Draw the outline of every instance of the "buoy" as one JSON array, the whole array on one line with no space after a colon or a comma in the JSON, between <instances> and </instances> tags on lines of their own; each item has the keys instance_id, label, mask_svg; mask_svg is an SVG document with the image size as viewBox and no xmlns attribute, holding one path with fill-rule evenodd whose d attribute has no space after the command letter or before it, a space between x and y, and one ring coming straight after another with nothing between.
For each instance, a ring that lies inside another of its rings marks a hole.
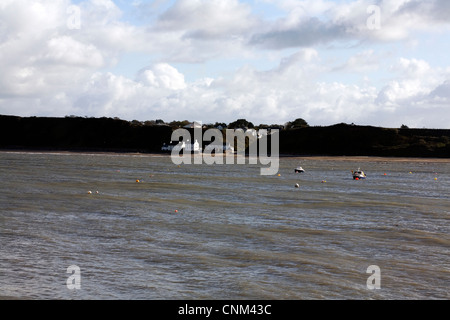
<instances>
[{"instance_id":1,"label":"buoy","mask_svg":"<svg viewBox=\"0 0 450 320\"><path fill-rule=\"evenodd\" d=\"M412 174L411 170L409 173L410 174Z\"/></svg>"},{"instance_id":2,"label":"buoy","mask_svg":"<svg viewBox=\"0 0 450 320\"><path fill-rule=\"evenodd\" d=\"M88 191L88 194L92 194L92 191Z\"/></svg>"},{"instance_id":3,"label":"buoy","mask_svg":"<svg viewBox=\"0 0 450 320\"><path fill-rule=\"evenodd\" d=\"M358 176L357 178L356 176L355 180L359 180Z\"/></svg>"},{"instance_id":4,"label":"buoy","mask_svg":"<svg viewBox=\"0 0 450 320\"><path fill-rule=\"evenodd\" d=\"M386 172L385 174L384 172L384 176L387 176Z\"/></svg>"},{"instance_id":5,"label":"buoy","mask_svg":"<svg viewBox=\"0 0 450 320\"><path fill-rule=\"evenodd\" d=\"M281 174L278 174L278 177L281 177Z\"/></svg>"},{"instance_id":6,"label":"buoy","mask_svg":"<svg viewBox=\"0 0 450 320\"><path fill-rule=\"evenodd\" d=\"M99 191L96 191L96 194L99 194Z\"/></svg>"},{"instance_id":7,"label":"buoy","mask_svg":"<svg viewBox=\"0 0 450 320\"><path fill-rule=\"evenodd\" d=\"M175 213L178 213L178 210L175 210Z\"/></svg>"},{"instance_id":8,"label":"buoy","mask_svg":"<svg viewBox=\"0 0 450 320\"><path fill-rule=\"evenodd\" d=\"M435 181L439 180L437 179L439 178L434 178Z\"/></svg>"},{"instance_id":9,"label":"buoy","mask_svg":"<svg viewBox=\"0 0 450 320\"><path fill-rule=\"evenodd\" d=\"M300 186L298 183L294 186L297 188L301 187Z\"/></svg>"},{"instance_id":10,"label":"buoy","mask_svg":"<svg viewBox=\"0 0 450 320\"><path fill-rule=\"evenodd\" d=\"M140 183L140 180L136 180L136 183Z\"/></svg>"}]
</instances>

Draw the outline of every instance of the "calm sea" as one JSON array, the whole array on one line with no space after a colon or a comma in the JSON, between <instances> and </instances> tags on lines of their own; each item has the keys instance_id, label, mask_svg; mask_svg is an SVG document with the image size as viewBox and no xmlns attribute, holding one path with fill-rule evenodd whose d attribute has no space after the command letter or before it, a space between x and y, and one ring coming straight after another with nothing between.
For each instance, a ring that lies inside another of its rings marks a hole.
<instances>
[{"instance_id":1,"label":"calm sea","mask_svg":"<svg viewBox=\"0 0 450 320\"><path fill-rule=\"evenodd\" d=\"M259 165L174 165L168 156L97 154L60 154L0 152L0 298L17 299L308 299L450 299L450 161L370 159L281 158L279 176L261 176ZM67 268L73 265L80 267L80 290L69 290ZM369 290L367 267L378 265L380 289ZM350 173L359 167L367 173L367 180L354 181ZM301 165L307 172L295 175L294 168Z\"/></svg>"}]
</instances>

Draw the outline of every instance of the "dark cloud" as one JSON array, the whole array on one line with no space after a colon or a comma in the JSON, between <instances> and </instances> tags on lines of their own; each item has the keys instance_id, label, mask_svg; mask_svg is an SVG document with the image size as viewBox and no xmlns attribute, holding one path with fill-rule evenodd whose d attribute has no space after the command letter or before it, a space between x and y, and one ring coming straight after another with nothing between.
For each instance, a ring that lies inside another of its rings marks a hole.
<instances>
[{"instance_id":1,"label":"dark cloud","mask_svg":"<svg viewBox=\"0 0 450 320\"><path fill-rule=\"evenodd\" d=\"M450 101L450 80L447 80L430 93L430 97L433 98L439 98L447 100L445 101Z\"/></svg>"},{"instance_id":2,"label":"dark cloud","mask_svg":"<svg viewBox=\"0 0 450 320\"><path fill-rule=\"evenodd\" d=\"M330 22L321 22L318 18L312 17L307 20L297 24L295 27L272 30L262 33L255 34L248 43L251 45L255 45L267 49L280 49L298 47L310 47L316 45L330 42L347 38L347 27L343 25L337 25Z\"/></svg>"},{"instance_id":3,"label":"dark cloud","mask_svg":"<svg viewBox=\"0 0 450 320\"><path fill-rule=\"evenodd\" d=\"M439 23L443 23L447 24L450 20L449 21L450 13L450 1L446 0L431 0L426 1L420 0L413 0L403 4L397 11L395 14L399 16L404 15L416 15L421 16L421 18L430 22Z\"/></svg>"}]
</instances>

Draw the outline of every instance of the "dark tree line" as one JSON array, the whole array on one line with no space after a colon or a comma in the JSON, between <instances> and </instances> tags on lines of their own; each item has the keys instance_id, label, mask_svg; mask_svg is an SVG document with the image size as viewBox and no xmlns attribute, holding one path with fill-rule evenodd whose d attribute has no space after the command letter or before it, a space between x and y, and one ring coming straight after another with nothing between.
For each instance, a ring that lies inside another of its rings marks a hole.
<instances>
[{"instance_id":1,"label":"dark tree line","mask_svg":"<svg viewBox=\"0 0 450 320\"><path fill-rule=\"evenodd\" d=\"M163 144L170 142L173 131L190 123L186 120L167 123L161 120L151 121L127 121L116 118L86 118L71 116L63 118L0 116L0 149L28 149L51 150L84 151L136 152L149 153L160 152ZM270 127L280 129L280 153L295 155L346 155L422 157L450 157L450 130L436 129L413 129L403 126L399 129L391 129L378 127L341 124L324 127L310 127L304 119L297 119L282 126L272 125L261 125L256 127L245 119L240 119L227 125L223 123L218 123L205 126L204 130L219 126L223 128L234 129L242 128L255 129Z\"/></svg>"}]
</instances>

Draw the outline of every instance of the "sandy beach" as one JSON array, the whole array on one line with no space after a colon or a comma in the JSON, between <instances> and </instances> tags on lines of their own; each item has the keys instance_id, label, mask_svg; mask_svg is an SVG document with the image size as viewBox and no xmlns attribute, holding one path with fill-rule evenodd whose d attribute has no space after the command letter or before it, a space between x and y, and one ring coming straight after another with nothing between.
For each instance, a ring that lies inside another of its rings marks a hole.
<instances>
[{"instance_id":1,"label":"sandy beach","mask_svg":"<svg viewBox=\"0 0 450 320\"><path fill-rule=\"evenodd\" d=\"M390 157L368 156L326 156L304 155L293 155L281 154L279 157L283 159L298 159L299 161L304 160L331 161L347 161L370 162L407 162L430 163L450 163L450 158L428 158L408 157ZM69 155L73 154L96 155L127 156L158 157L170 157L171 153L148 153L126 152L102 151L65 151L29 150L16 150L6 149L4 150L0 150L3 153L18 153L41 154L64 154Z\"/></svg>"}]
</instances>

